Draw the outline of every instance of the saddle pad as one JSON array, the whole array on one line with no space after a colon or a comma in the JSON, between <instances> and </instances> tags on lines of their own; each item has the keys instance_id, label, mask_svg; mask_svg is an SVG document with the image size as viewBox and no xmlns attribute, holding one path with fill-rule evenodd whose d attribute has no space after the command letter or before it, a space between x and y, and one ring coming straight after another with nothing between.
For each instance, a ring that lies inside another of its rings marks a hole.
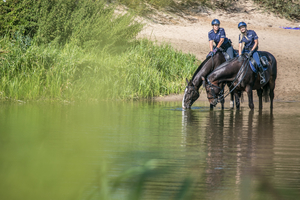
<instances>
[{"instance_id":1,"label":"saddle pad","mask_svg":"<svg viewBox=\"0 0 300 200\"><path fill-rule=\"evenodd\" d=\"M249 61L250 67L253 72L256 73L257 73L257 70L253 65L249 59ZM268 67L267 66L263 66L264 71L266 71Z\"/></svg>"}]
</instances>

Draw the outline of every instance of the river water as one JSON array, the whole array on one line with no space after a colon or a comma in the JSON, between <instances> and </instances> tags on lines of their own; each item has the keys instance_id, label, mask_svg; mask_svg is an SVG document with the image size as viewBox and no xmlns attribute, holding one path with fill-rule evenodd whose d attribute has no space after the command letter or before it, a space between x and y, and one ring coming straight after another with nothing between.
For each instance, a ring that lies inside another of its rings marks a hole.
<instances>
[{"instance_id":1,"label":"river water","mask_svg":"<svg viewBox=\"0 0 300 200\"><path fill-rule=\"evenodd\" d=\"M260 113L257 108L251 112L245 104L240 111L227 109L223 111L218 108L210 112L206 102L196 102L190 111L181 110L181 102L164 102L138 101L134 102L106 102L86 104L28 103L0 103L0 199L177 199L188 194L182 199L293 199L299 195L300 179L300 102L275 102L273 114L269 109L267 103Z\"/></svg>"}]
</instances>

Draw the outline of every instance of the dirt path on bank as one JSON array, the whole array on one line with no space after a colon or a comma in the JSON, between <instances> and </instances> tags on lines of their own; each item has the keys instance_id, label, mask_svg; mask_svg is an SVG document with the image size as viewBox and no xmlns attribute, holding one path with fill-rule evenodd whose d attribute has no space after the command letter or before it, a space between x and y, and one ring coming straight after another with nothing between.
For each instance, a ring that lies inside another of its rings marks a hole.
<instances>
[{"instance_id":1,"label":"dirt path on bank","mask_svg":"<svg viewBox=\"0 0 300 200\"><path fill-rule=\"evenodd\" d=\"M250 1L240 1L229 11L222 11L218 10L214 11L199 7L194 7L189 9L189 14L183 13L167 13L158 13L152 16L151 20L147 20L144 30L140 33L139 37L145 37L158 42L167 42L177 49L187 53L189 52L195 55L200 60L204 60L209 51L208 38L207 34L212 28L210 24L213 19L218 18L221 22L221 26L225 29L227 37L232 40L234 48L238 49L238 39L239 31L236 25L241 21L248 23L248 29L255 30L259 38L259 50L267 51L273 54L277 60L277 67L278 69L275 92L275 100L284 101L300 101L300 30L288 30L280 28L280 26L299 26L300 22L292 22L275 16L262 10ZM158 98L161 100L181 100L182 95L172 95L168 97ZM200 100L205 100L206 95L201 95Z\"/></svg>"}]
</instances>

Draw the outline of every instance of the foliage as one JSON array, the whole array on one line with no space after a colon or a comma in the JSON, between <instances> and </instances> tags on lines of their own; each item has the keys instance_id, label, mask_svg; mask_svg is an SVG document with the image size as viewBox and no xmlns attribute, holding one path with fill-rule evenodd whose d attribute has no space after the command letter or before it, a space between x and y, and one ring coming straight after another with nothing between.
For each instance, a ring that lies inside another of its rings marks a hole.
<instances>
[{"instance_id":1,"label":"foliage","mask_svg":"<svg viewBox=\"0 0 300 200\"><path fill-rule=\"evenodd\" d=\"M3 35L8 32L11 37L16 31L20 31L24 35L33 38L40 44L47 44L51 42L56 44L63 45L70 41L74 42L78 45L86 49L96 48L99 49L109 49L113 51L127 45L137 34L141 30L142 25L134 20L134 15L129 13L118 15L114 14L115 7L106 5L105 1L97 0L80 0L76 1L70 0L30 0L20 1L16 0L14 1L0 2L0 26L0 34Z\"/></svg>"},{"instance_id":2,"label":"foliage","mask_svg":"<svg viewBox=\"0 0 300 200\"><path fill-rule=\"evenodd\" d=\"M0 46L8 52L4 54L3 53L0 61L0 68L1 66L0 75L1 76L0 89L2 98L19 99L28 99L51 98L61 98L65 96L64 91L72 79L75 70L74 66L76 59L76 55L80 54L80 49L75 47L71 47L68 45L63 49L58 49L51 45L41 46L33 45L24 47L23 40L22 42L23 37L17 37L17 40L10 41L8 37L3 37L0 42Z\"/></svg>"},{"instance_id":3,"label":"foliage","mask_svg":"<svg viewBox=\"0 0 300 200\"><path fill-rule=\"evenodd\" d=\"M139 13L139 14L143 14L147 13L148 10L149 12L149 5L157 9L161 9L165 8L172 7L176 8L180 10L191 7L192 6L206 6L214 9L218 8L221 9L225 9L229 7L233 2L233 0L181 0L183 1L169 0L162 1L156 0L116 0L119 2L133 9Z\"/></svg>"},{"instance_id":4,"label":"foliage","mask_svg":"<svg viewBox=\"0 0 300 200\"><path fill-rule=\"evenodd\" d=\"M79 93L73 95L81 99L100 99L104 97L110 99L131 99L144 98L170 94L173 93L179 93L183 91L185 84L184 77L190 77L192 73L197 67L194 62L196 57L175 51L170 45L156 46L151 41L143 40L138 42L127 51L119 55L112 56L104 53L99 57L95 57L94 61L90 60L84 63L88 65L81 74L81 79L77 80L74 91L78 91ZM84 90L80 88L85 88Z\"/></svg>"},{"instance_id":5,"label":"foliage","mask_svg":"<svg viewBox=\"0 0 300 200\"><path fill-rule=\"evenodd\" d=\"M99 95L104 96L110 99L129 99L144 98L170 94L173 93L179 93L183 91L185 86L185 77L190 77L192 73L197 67L194 62L195 61L195 57L191 55L186 55L181 52L175 51L170 45L157 46L147 40L143 40L138 42L126 52L121 55L115 56L114 57L108 56L103 57L101 61L103 64L102 68L97 67L83 73L83 79L89 81L79 82L80 88L91 88L86 92L81 93L81 97L86 96L93 96L94 99L100 98Z\"/></svg>"},{"instance_id":6,"label":"foliage","mask_svg":"<svg viewBox=\"0 0 300 200\"><path fill-rule=\"evenodd\" d=\"M126 51L120 54L111 54L106 51L98 52L91 52L87 53L84 49L73 43L69 43L61 47L52 44L39 46L34 43L29 45L22 40L27 38L19 36L16 40L11 41L7 36L0 40L0 45L7 53L1 55L0 64L1 68L0 73L1 79L0 89L2 98L31 100L42 99L54 99L69 100L80 99L82 100L107 98L112 99L121 99L151 97L173 93L178 93L184 90L184 81L185 77L190 77L192 73L196 68L194 56L181 53L176 51L167 45L161 46L157 46L150 42L145 40L138 42Z\"/></svg>"},{"instance_id":7,"label":"foliage","mask_svg":"<svg viewBox=\"0 0 300 200\"><path fill-rule=\"evenodd\" d=\"M116 0L119 2L133 9L141 14L146 14L149 9L149 5L150 5L157 9L161 9L171 7L175 7L180 10L194 6L205 6L214 9L228 9L236 0L184 0L180 1L170 0L163 1L151 0ZM300 0L255 0L253 1L273 12L281 15L287 18L292 19L296 19L300 20Z\"/></svg>"},{"instance_id":8,"label":"foliage","mask_svg":"<svg viewBox=\"0 0 300 200\"><path fill-rule=\"evenodd\" d=\"M287 18L300 20L300 1L298 0L255 0L253 1L265 7L269 10L273 12L281 15Z\"/></svg>"},{"instance_id":9,"label":"foliage","mask_svg":"<svg viewBox=\"0 0 300 200\"><path fill-rule=\"evenodd\" d=\"M168 6L174 5L175 4L174 0L166 0L162 1L158 0L117 0L118 2L127 6L130 8L131 8L140 13L143 12L148 9L149 4L150 5L157 9L164 8Z\"/></svg>"},{"instance_id":10,"label":"foliage","mask_svg":"<svg viewBox=\"0 0 300 200\"><path fill-rule=\"evenodd\" d=\"M38 33L38 42L47 43L54 40L59 44L64 44L70 40L75 41L77 45L79 45L85 48L107 48L113 45L118 46L124 44L136 36L141 29L141 24L137 23L133 20L134 16L129 13L122 15L114 15L115 6L107 6L103 1L83 0L76 1L70 0L58 0L54 7L48 0L43 2L41 12L41 18L39 23L40 27Z\"/></svg>"},{"instance_id":11,"label":"foliage","mask_svg":"<svg viewBox=\"0 0 300 200\"><path fill-rule=\"evenodd\" d=\"M38 24L37 24L39 17L39 15L37 14L39 6L39 1L27 0L11 0L4 2L5 1L0 1L0 35L3 35L9 33L9 34L13 34L17 31L22 29L24 35L30 35L28 36L32 37L35 35L38 28Z\"/></svg>"}]
</instances>

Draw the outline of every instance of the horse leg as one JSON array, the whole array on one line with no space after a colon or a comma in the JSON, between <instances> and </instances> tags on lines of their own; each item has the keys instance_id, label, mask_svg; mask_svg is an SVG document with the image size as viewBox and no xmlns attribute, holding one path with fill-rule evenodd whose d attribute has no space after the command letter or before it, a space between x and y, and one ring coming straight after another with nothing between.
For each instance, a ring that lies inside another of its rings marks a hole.
<instances>
[{"instance_id":1,"label":"horse leg","mask_svg":"<svg viewBox=\"0 0 300 200\"><path fill-rule=\"evenodd\" d=\"M270 90L269 97L270 95L270 108L272 111L273 107L273 103L274 95L274 90Z\"/></svg>"},{"instance_id":2,"label":"horse leg","mask_svg":"<svg viewBox=\"0 0 300 200\"><path fill-rule=\"evenodd\" d=\"M214 107L211 103L210 106L210 110L213 110Z\"/></svg>"},{"instance_id":3,"label":"horse leg","mask_svg":"<svg viewBox=\"0 0 300 200\"><path fill-rule=\"evenodd\" d=\"M240 102L238 93L235 93L234 96L235 96L236 108L237 109L239 110L240 108Z\"/></svg>"},{"instance_id":4,"label":"horse leg","mask_svg":"<svg viewBox=\"0 0 300 200\"><path fill-rule=\"evenodd\" d=\"M253 98L253 93L252 88L248 85L246 88L246 90L248 97L249 108L252 109L254 109Z\"/></svg>"},{"instance_id":5,"label":"horse leg","mask_svg":"<svg viewBox=\"0 0 300 200\"><path fill-rule=\"evenodd\" d=\"M230 96L230 109L234 109L234 95L231 91Z\"/></svg>"},{"instance_id":6,"label":"horse leg","mask_svg":"<svg viewBox=\"0 0 300 200\"><path fill-rule=\"evenodd\" d=\"M262 98L263 90L262 89L258 89L257 92L257 94L259 98L259 109L262 109Z\"/></svg>"},{"instance_id":7,"label":"horse leg","mask_svg":"<svg viewBox=\"0 0 300 200\"><path fill-rule=\"evenodd\" d=\"M225 100L223 98L221 101L221 106L222 110L224 110L224 106Z\"/></svg>"}]
</instances>

